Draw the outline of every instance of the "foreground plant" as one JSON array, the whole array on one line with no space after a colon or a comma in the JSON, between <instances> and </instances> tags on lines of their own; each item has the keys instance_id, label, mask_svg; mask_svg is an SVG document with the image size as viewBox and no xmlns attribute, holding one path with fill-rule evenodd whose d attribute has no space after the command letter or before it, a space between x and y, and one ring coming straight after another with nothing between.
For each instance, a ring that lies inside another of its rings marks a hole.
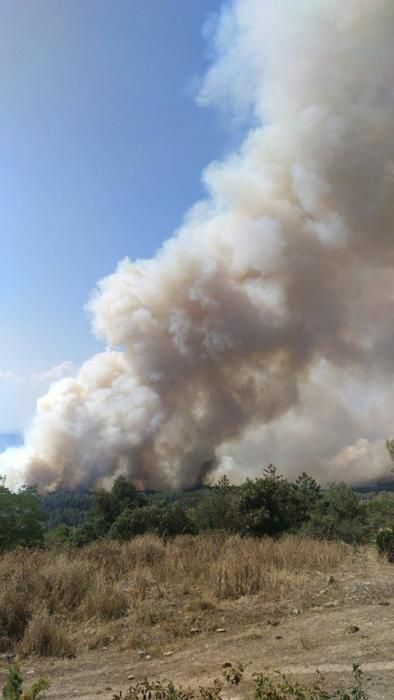
<instances>
[{"instance_id":1,"label":"foreground plant","mask_svg":"<svg viewBox=\"0 0 394 700\"><path fill-rule=\"evenodd\" d=\"M23 679L20 672L20 668L18 663L14 663L10 667L7 680L2 692L2 696L4 700L38 700L41 696L42 692L49 688L49 681L45 678L40 678L35 681L27 688L23 691Z\"/></svg>"},{"instance_id":2,"label":"foreground plant","mask_svg":"<svg viewBox=\"0 0 394 700\"><path fill-rule=\"evenodd\" d=\"M307 687L280 674L273 676L264 672L253 674L254 684L253 700L368 700L368 696L363 687L363 674L359 664L353 664L353 682L349 688L340 687L333 691L329 691L324 688L324 680L319 672L312 688ZM196 689L177 687L170 681L151 681L146 679L129 688L125 695L121 693L113 695L112 700L222 700L222 684L216 679L212 686L201 686ZM242 680L244 669L240 662L226 669L223 675L230 685L238 685Z\"/></svg>"},{"instance_id":3,"label":"foreground plant","mask_svg":"<svg viewBox=\"0 0 394 700\"><path fill-rule=\"evenodd\" d=\"M368 700L368 696L363 688L363 674L358 664L353 664L353 682L351 688L339 688L331 692L327 691L323 686L323 677L318 672L315 683L312 688L308 688L281 675L274 679L264 673L260 673L254 674L255 684L254 696L255 700Z\"/></svg>"}]
</instances>

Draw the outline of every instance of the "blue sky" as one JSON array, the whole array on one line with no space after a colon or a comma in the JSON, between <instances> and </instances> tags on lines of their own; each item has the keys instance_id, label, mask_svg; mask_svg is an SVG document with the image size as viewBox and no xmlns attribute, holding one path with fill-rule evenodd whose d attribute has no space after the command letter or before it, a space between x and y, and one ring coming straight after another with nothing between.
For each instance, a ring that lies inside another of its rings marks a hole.
<instances>
[{"instance_id":1,"label":"blue sky","mask_svg":"<svg viewBox=\"0 0 394 700\"><path fill-rule=\"evenodd\" d=\"M41 390L38 374L66 360L78 364L100 346L92 335L83 307L97 280L112 271L121 257L149 257L181 222L185 210L203 195L200 179L202 168L229 148L230 134L213 111L197 107L193 98L198 78L207 68L208 53L201 29L208 15L220 8L219 0L27 0L2 0L0 7L0 89L2 104L0 119L0 313L2 333L0 347L0 432L23 427Z\"/></svg>"}]
</instances>

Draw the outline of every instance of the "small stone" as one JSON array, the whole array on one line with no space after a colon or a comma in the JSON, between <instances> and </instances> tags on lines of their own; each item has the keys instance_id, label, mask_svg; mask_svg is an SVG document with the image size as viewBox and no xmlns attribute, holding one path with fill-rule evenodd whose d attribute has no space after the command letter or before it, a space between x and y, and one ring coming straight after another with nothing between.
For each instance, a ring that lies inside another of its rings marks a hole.
<instances>
[{"instance_id":1,"label":"small stone","mask_svg":"<svg viewBox=\"0 0 394 700\"><path fill-rule=\"evenodd\" d=\"M281 623L277 620L268 620L267 624L273 627L275 627L279 625Z\"/></svg>"},{"instance_id":2,"label":"small stone","mask_svg":"<svg viewBox=\"0 0 394 700\"><path fill-rule=\"evenodd\" d=\"M169 657L173 655L173 651L166 651L165 653L164 651L164 656L167 657Z\"/></svg>"},{"instance_id":3,"label":"small stone","mask_svg":"<svg viewBox=\"0 0 394 700\"><path fill-rule=\"evenodd\" d=\"M379 604L377 605L382 606L388 606L391 604L387 601L381 601L377 603Z\"/></svg>"},{"instance_id":4,"label":"small stone","mask_svg":"<svg viewBox=\"0 0 394 700\"><path fill-rule=\"evenodd\" d=\"M195 634L201 633L199 632L202 630L198 629L200 628L194 627L190 629L190 633Z\"/></svg>"},{"instance_id":5,"label":"small stone","mask_svg":"<svg viewBox=\"0 0 394 700\"><path fill-rule=\"evenodd\" d=\"M138 650L137 652L140 657L144 656L147 653L143 650Z\"/></svg>"},{"instance_id":6,"label":"small stone","mask_svg":"<svg viewBox=\"0 0 394 700\"><path fill-rule=\"evenodd\" d=\"M298 615L300 614L300 610L297 608L293 608L292 613L294 615Z\"/></svg>"},{"instance_id":7,"label":"small stone","mask_svg":"<svg viewBox=\"0 0 394 700\"><path fill-rule=\"evenodd\" d=\"M150 660L152 658L151 655L147 654L145 657L146 660Z\"/></svg>"},{"instance_id":8,"label":"small stone","mask_svg":"<svg viewBox=\"0 0 394 700\"><path fill-rule=\"evenodd\" d=\"M352 634L355 633L359 632L360 628L358 626L354 625L351 625L347 627L347 632Z\"/></svg>"},{"instance_id":9,"label":"small stone","mask_svg":"<svg viewBox=\"0 0 394 700\"><path fill-rule=\"evenodd\" d=\"M327 581L328 584L331 585L335 583L336 581L334 576L332 575L330 575Z\"/></svg>"},{"instance_id":10,"label":"small stone","mask_svg":"<svg viewBox=\"0 0 394 700\"><path fill-rule=\"evenodd\" d=\"M105 651L109 648L107 646L103 646L102 649L104 651Z\"/></svg>"},{"instance_id":11,"label":"small stone","mask_svg":"<svg viewBox=\"0 0 394 700\"><path fill-rule=\"evenodd\" d=\"M216 633L224 633L226 631L225 628L217 628L216 631Z\"/></svg>"},{"instance_id":12,"label":"small stone","mask_svg":"<svg viewBox=\"0 0 394 700\"><path fill-rule=\"evenodd\" d=\"M232 663L230 662L225 662L222 664L222 668L228 668L232 667Z\"/></svg>"},{"instance_id":13,"label":"small stone","mask_svg":"<svg viewBox=\"0 0 394 700\"><path fill-rule=\"evenodd\" d=\"M323 604L323 607L326 608L333 608L337 606L338 606L338 601L336 600L332 601L330 601Z\"/></svg>"},{"instance_id":14,"label":"small stone","mask_svg":"<svg viewBox=\"0 0 394 700\"><path fill-rule=\"evenodd\" d=\"M275 638L277 640L282 640L283 638L284 637L280 635L276 635Z\"/></svg>"},{"instance_id":15,"label":"small stone","mask_svg":"<svg viewBox=\"0 0 394 700\"><path fill-rule=\"evenodd\" d=\"M127 678L127 680L134 680L134 678L135 678L133 674L130 674Z\"/></svg>"}]
</instances>

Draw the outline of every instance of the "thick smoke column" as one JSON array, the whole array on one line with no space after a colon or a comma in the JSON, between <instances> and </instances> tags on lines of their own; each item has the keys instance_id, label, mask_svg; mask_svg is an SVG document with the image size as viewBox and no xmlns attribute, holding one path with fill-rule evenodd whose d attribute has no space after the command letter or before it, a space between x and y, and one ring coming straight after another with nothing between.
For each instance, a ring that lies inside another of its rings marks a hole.
<instances>
[{"instance_id":1,"label":"thick smoke column","mask_svg":"<svg viewBox=\"0 0 394 700\"><path fill-rule=\"evenodd\" d=\"M224 451L246 460L250 443L243 438L259 426L260 438L249 438L256 447L262 437L286 464L286 439L294 447L293 462L347 478L357 475L352 465L359 459L362 469L384 470L383 438L393 412L392 390L394 333L394 3L388 0L239 0L224 8L212 36L217 56L202 85L199 101L219 104L238 118L246 117L255 123L237 154L208 167L203 178L210 196L190 210L184 224L152 260L122 261L114 273L100 282L88 305L94 332L113 347L87 361L76 376L56 382L38 403L36 414L19 458L28 480L43 487L88 485L122 472L148 487L199 483ZM376 413L380 395L387 414Z\"/></svg>"}]
</instances>

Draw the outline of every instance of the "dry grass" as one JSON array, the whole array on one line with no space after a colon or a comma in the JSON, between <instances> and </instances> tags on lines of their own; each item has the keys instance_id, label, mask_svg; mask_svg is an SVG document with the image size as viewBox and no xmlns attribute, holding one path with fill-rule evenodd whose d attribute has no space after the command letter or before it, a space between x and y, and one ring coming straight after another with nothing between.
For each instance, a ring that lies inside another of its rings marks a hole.
<instances>
[{"instance_id":1,"label":"dry grass","mask_svg":"<svg viewBox=\"0 0 394 700\"><path fill-rule=\"evenodd\" d=\"M17 551L0 557L0 651L15 649L23 654L69 655L75 650L116 642L128 646L145 646L152 643L165 644L193 634L192 629L213 629L220 624L221 605L226 601L244 596L260 595L266 600L278 600L290 590L303 584L317 573L332 572L353 556L351 549L345 545L312 541L295 537L286 537L279 540L242 538L235 536L210 535L178 537L167 543L153 536L145 536L121 545L114 542L101 542L80 550Z\"/></svg>"},{"instance_id":2,"label":"dry grass","mask_svg":"<svg viewBox=\"0 0 394 700\"><path fill-rule=\"evenodd\" d=\"M65 621L50 615L47 609L43 608L34 612L27 626L22 640L19 646L19 650L22 655L53 656L57 656L70 657L74 655L74 646L66 627Z\"/></svg>"}]
</instances>

